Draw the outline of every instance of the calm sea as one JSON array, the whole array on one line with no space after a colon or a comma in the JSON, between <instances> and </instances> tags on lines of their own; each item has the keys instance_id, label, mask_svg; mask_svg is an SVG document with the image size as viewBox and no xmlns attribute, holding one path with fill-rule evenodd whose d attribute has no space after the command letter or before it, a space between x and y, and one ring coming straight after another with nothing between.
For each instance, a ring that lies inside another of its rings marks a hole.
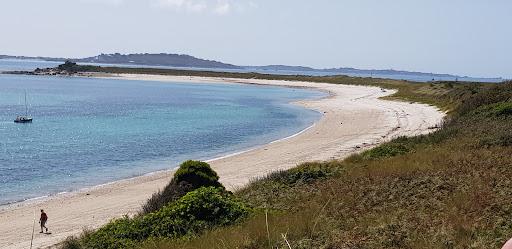
<instances>
[{"instance_id":1,"label":"calm sea","mask_svg":"<svg viewBox=\"0 0 512 249\"><path fill-rule=\"evenodd\" d=\"M170 83L83 78L0 75L0 204L4 204L105 183L174 167L184 160L191 159L204 160L246 149L297 133L311 125L321 117L318 113L288 103L298 99L321 98L326 94L309 90L232 84ZM51 63L0 61L0 70L31 69L38 67L55 66ZM15 115L24 113L24 92L28 95L29 114L33 116L34 122L30 124L14 124Z\"/></svg>"}]
</instances>

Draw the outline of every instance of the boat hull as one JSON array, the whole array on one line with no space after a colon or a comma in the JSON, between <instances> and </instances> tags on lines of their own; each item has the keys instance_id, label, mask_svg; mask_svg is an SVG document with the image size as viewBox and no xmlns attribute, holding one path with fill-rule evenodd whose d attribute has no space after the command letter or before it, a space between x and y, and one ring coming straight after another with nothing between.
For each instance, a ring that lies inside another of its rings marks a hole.
<instances>
[{"instance_id":1,"label":"boat hull","mask_svg":"<svg viewBox=\"0 0 512 249\"><path fill-rule=\"evenodd\" d=\"M32 123L32 119L29 119L25 120L16 120L13 122L18 123Z\"/></svg>"}]
</instances>

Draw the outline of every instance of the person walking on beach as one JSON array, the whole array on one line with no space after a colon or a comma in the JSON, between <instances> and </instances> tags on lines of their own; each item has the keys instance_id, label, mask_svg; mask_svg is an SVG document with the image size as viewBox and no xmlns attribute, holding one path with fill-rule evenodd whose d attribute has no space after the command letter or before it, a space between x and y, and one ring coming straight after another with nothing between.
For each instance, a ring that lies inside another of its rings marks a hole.
<instances>
[{"instance_id":1,"label":"person walking on beach","mask_svg":"<svg viewBox=\"0 0 512 249\"><path fill-rule=\"evenodd\" d=\"M47 230L45 231L48 232L48 228L45 226L48 219L48 217L46 213L45 213L43 209L41 209L41 213L40 220L39 222L41 227L41 232L39 233L43 233L43 228Z\"/></svg>"}]
</instances>

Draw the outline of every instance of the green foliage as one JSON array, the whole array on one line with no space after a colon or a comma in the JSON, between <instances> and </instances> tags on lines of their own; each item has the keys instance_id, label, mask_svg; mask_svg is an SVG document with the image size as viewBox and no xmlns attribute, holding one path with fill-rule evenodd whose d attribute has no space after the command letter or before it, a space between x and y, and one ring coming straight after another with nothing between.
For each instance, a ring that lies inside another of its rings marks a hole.
<instances>
[{"instance_id":1,"label":"green foliage","mask_svg":"<svg viewBox=\"0 0 512 249\"><path fill-rule=\"evenodd\" d=\"M497 104L501 102L510 102L512 99L512 83L508 83L496 84L489 84L484 90L480 90L479 94L475 94L465 98L461 99L461 104L456 112L460 115L464 115L469 113L473 111L486 105L490 105Z\"/></svg>"},{"instance_id":2,"label":"green foliage","mask_svg":"<svg viewBox=\"0 0 512 249\"><path fill-rule=\"evenodd\" d=\"M163 190L160 190L152 195L146 202L142 207L142 212L139 214L142 215L147 214L158 210L169 203L175 201L185 195L189 192L195 189L192 185L186 182L178 182L173 178L170 183L165 186Z\"/></svg>"},{"instance_id":3,"label":"green foliage","mask_svg":"<svg viewBox=\"0 0 512 249\"><path fill-rule=\"evenodd\" d=\"M69 73L87 72L91 72L96 70L98 67L99 66L85 65L78 65L77 63L67 60L64 64L58 65L56 69L60 71L65 71ZM45 70L43 69L39 69L39 68L34 71L36 72L41 72Z\"/></svg>"},{"instance_id":4,"label":"green foliage","mask_svg":"<svg viewBox=\"0 0 512 249\"><path fill-rule=\"evenodd\" d=\"M204 162L190 160L182 163L179 168L174 175L176 182L186 182L190 184L195 188L199 187L208 186L221 187L221 184L218 182L219 178L216 172L212 170L209 164Z\"/></svg>"},{"instance_id":5,"label":"green foliage","mask_svg":"<svg viewBox=\"0 0 512 249\"><path fill-rule=\"evenodd\" d=\"M501 117L512 115L512 102L500 102L494 104L482 106L475 111L476 113L488 115L492 116Z\"/></svg>"},{"instance_id":6,"label":"green foliage","mask_svg":"<svg viewBox=\"0 0 512 249\"><path fill-rule=\"evenodd\" d=\"M508 115L512 115L512 102L502 102L495 105L493 112L498 116Z\"/></svg>"},{"instance_id":7,"label":"green foliage","mask_svg":"<svg viewBox=\"0 0 512 249\"><path fill-rule=\"evenodd\" d=\"M237 191L237 195L246 203L251 206L259 208L266 207L270 207L277 201L283 205L278 208L283 209L294 207L285 201L289 198L294 199L294 195L286 195L282 196L283 193L288 193L289 189L307 189L314 186L315 183L335 176L340 174L339 162L335 161L331 161L327 162L314 162L304 163L292 169L273 172L264 177L255 180L247 186Z\"/></svg>"},{"instance_id":8,"label":"green foliage","mask_svg":"<svg viewBox=\"0 0 512 249\"><path fill-rule=\"evenodd\" d=\"M151 238L167 238L176 239L185 236L190 236L200 233L206 229L232 224L249 215L248 208L231 194L220 188L208 187L202 187L187 194L175 202L169 204L156 212L145 215L132 218L126 217L119 219L113 221L94 232L85 235L80 241L81 248L95 248L108 249L133 248L140 244L141 242ZM66 244L71 247L63 247L66 249L77 248L75 242Z\"/></svg>"},{"instance_id":9,"label":"green foliage","mask_svg":"<svg viewBox=\"0 0 512 249\"><path fill-rule=\"evenodd\" d=\"M366 151L362 153L362 157L365 159L377 159L382 158L391 157L399 155L402 155L410 151L411 149L407 146L401 143L394 142L390 143L384 144L373 149Z\"/></svg>"},{"instance_id":10,"label":"green foliage","mask_svg":"<svg viewBox=\"0 0 512 249\"><path fill-rule=\"evenodd\" d=\"M70 72L78 72L80 70L80 66L75 63L70 61L66 61L65 63L58 66L57 68L62 71L63 70Z\"/></svg>"},{"instance_id":11,"label":"green foliage","mask_svg":"<svg viewBox=\"0 0 512 249\"><path fill-rule=\"evenodd\" d=\"M218 182L219 176L211 169L210 165L204 162L190 160L182 163L169 184L162 190L152 195L152 197L143 205L141 214L145 214L153 212L160 209L165 205L176 200L191 191L199 188L212 186L214 187L223 188L222 184Z\"/></svg>"},{"instance_id":12,"label":"green foliage","mask_svg":"<svg viewBox=\"0 0 512 249\"><path fill-rule=\"evenodd\" d=\"M311 162L302 164L294 168L284 171L278 171L270 173L267 177L261 180L274 181L279 182L283 184L291 185L299 183L310 183L316 180L324 178L331 176L335 174L336 169L324 163L316 162Z\"/></svg>"}]
</instances>

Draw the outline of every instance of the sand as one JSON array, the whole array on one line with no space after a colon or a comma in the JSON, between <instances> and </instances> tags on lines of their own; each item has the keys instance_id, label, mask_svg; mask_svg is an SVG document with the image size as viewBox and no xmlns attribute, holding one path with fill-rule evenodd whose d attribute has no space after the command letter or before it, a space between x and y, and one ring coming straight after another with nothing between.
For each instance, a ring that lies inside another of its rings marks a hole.
<instances>
[{"instance_id":1,"label":"sand","mask_svg":"<svg viewBox=\"0 0 512 249\"><path fill-rule=\"evenodd\" d=\"M330 96L322 99L298 101L296 104L315 110L323 114L322 118L312 126L299 134L264 145L245 152L208 161L220 176L220 181L230 189L235 189L243 186L256 177L263 176L272 171L291 168L303 162L345 158L347 155L369 148L398 136L412 136L431 132L442 120L445 114L434 107L423 104L382 100L378 98L394 93L393 89L384 91L375 87L353 86L318 83L262 80L146 75L125 75L111 75L110 78L120 77L124 79L174 82L241 83L310 88L328 92ZM36 232L34 238L34 248L42 248L54 245L69 236L81 233L84 228L97 228L114 218L136 213L147 198L168 183L173 171L163 171L135 178L115 182L71 193L61 194L43 199L0 207L0 248L29 248L30 244L34 215L39 215L39 209L44 208L49 216L48 226L52 235L40 234L36 223Z\"/></svg>"}]
</instances>

